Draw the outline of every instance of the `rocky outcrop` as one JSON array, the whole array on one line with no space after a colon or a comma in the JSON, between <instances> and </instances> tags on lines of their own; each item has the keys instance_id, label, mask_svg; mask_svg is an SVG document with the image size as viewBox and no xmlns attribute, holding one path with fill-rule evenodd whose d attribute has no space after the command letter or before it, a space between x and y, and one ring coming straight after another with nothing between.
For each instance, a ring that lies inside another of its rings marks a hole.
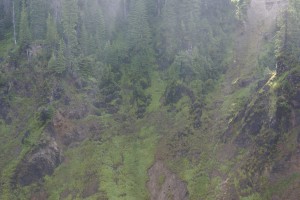
<instances>
[{"instance_id":1,"label":"rocky outcrop","mask_svg":"<svg viewBox=\"0 0 300 200\"><path fill-rule=\"evenodd\" d=\"M31 183L40 181L45 175L51 175L56 167L61 163L62 159L61 152L57 144L54 139L50 139L46 141L43 141L38 145L32 151L27 154L17 168L15 176L15 181L22 186L30 185Z\"/></svg>"},{"instance_id":2,"label":"rocky outcrop","mask_svg":"<svg viewBox=\"0 0 300 200\"><path fill-rule=\"evenodd\" d=\"M266 91L265 92L261 94L254 100L253 105L249 106L249 105L237 115L238 116L234 119L225 132L222 138L224 139L228 136L232 135L233 130L232 130L234 126L235 128L234 132L235 131L239 132L238 133L237 137L235 139L235 144L239 147L243 147L243 148L247 147L253 143L254 141L254 137L258 136L264 126L269 126L268 124L270 120L268 116L269 108L269 98Z\"/></svg>"},{"instance_id":3,"label":"rocky outcrop","mask_svg":"<svg viewBox=\"0 0 300 200\"><path fill-rule=\"evenodd\" d=\"M188 192L186 183L181 180L173 173L168 169L167 169L162 161L157 161L149 170L148 172L149 178L147 185L149 192L150 192L151 200L164 200L168 199L177 200L188 200L189 195Z\"/></svg>"},{"instance_id":4,"label":"rocky outcrop","mask_svg":"<svg viewBox=\"0 0 300 200\"><path fill-rule=\"evenodd\" d=\"M51 131L49 131L56 140L58 144L64 146L68 146L74 143L83 141L85 139L98 134L100 133L103 127L98 123L100 122L92 120L86 121L82 121L77 119L73 119L74 116L81 116L83 115L79 115L79 112L85 110L83 109L77 109L79 110L69 111L60 111L62 110L57 111L53 118L51 125L50 124Z\"/></svg>"}]
</instances>

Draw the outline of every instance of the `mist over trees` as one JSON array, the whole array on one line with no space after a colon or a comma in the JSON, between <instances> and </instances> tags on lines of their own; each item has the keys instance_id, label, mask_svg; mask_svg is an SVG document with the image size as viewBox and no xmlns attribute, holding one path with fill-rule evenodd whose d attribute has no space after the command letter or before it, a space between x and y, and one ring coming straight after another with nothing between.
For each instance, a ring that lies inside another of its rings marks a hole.
<instances>
[{"instance_id":1,"label":"mist over trees","mask_svg":"<svg viewBox=\"0 0 300 200\"><path fill-rule=\"evenodd\" d=\"M237 19L233 8L233 4L229 1L215 0L205 1L196 0L185 2L177 0L173 1L163 0L121 0L117 1L99 0L57 0L53 1L39 0L16 0L12 1L2 1L0 8L6 12L1 12L0 26L5 26L11 30L13 29L13 13L15 17L16 42L19 49L19 54L25 53L31 45L36 44L42 45L48 64L47 70L66 76L65 72L77 76L81 74L96 74L92 71L104 71L111 70L119 76L114 76L112 82L118 83L123 78L132 91L132 98L136 102L138 115L142 115L151 98L143 92L151 85L150 74L152 70L157 69L165 71L167 78L172 83L175 77L189 85L196 81L200 88L204 88L219 76L227 67L226 58L230 56L226 50L231 48L232 42L231 34ZM87 61L92 67L84 67ZM4 37L5 33L0 33L0 37Z\"/></svg>"},{"instance_id":2,"label":"mist over trees","mask_svg":"<svg viewBox=\"0 0 300 200\"><path fill-rule=\"evenodd\" d=\"M216 79L227 70L229 60L232 58L231 51L233 43L233 34L237 26L242 26L246 10L247 1L213 0L194 0L185 2L178 0L171 1L167 0L120 0L116 1L100 0L85 1L81 0L57 0L53 1L39 0L22 0L6 1L2 0L0 4L0 34L1 38L10 37L4 30L15 33L16 45L19 49L17 54L24 55L32 45L41 45L48 64L47 70L65 76L69 74L76 77L86 76L88 74L97 74L105 80L109 79L101 72L110 71L115 75L110 82L118 83L122 80L132 90L132 96L137 106L137 113L143 114L151 98L143 92L151 85L150 73L154 70L161 70L170 84L178 81L188 86L197 85L198 92L205 94ZM291 8L286 13L279 32L277 46L278 52L289 44L289 48L296 44L297 37L295 37L299 31L297 27L298 16L296 10L298 4L296 0L291 3ZM90 67L86 67L87 62Z\"/></svg>"}]
</instances>

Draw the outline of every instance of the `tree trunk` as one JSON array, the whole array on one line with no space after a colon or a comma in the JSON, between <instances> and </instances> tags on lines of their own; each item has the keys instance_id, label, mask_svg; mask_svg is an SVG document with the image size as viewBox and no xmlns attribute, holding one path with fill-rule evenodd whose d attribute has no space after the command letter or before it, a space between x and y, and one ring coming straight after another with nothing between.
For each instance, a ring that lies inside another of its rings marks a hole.
<instances>
[{"instance_id":1,"label":"tree trunk","mask_svg":"<svg viewBox=\"0 0 300 200\"><path fill-rule=\"evenodd\" d=\"M17 43L16 38L16 34L15 21L15 14L14 1L12 2L13 6L13 24L14 38L14 43L16 46Z\"/></svg>"},{"instance_id":2,"label":"tree trunk","mask_svg":"<svg viewBox=\"0 0 300 200\"><path fill-rule=\"evenodd\" d=\"M157 0L157 15L160 16L161 12L161 0Z\"/></svg>"},{"instance_id":3,"label":"tree trunk","mask_svg":"<svg viewBox=\"0 0 300 200\"><path fill-rule=\"evenodd\" d=\"M284 41L283 45L284 51L286 49L288 37L288 13L286 10L285 12L284 20L285 26Z\"/></svg>"},{"instance_id":4,"label":"tree trunk","mask_svg":"<svg viewBox=\"0 0 300 200\"><path fill-rule=\"evenodd\" d=\"M124 19L128 18L127 17L127 1L125 0L123 0L123 9Z\"/></svg>"}]
</instances>

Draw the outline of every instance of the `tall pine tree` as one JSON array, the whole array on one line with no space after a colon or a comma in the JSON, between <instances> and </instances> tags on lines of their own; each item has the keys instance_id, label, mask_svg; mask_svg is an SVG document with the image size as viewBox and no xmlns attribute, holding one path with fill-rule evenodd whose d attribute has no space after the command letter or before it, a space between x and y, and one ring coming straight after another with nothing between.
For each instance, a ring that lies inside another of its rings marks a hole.
<instances>
[{"instance_id":1,"label":"tall pine tree","mask_svg":"<svg viewBox=\"0 0 300 200\"><path fill-rule=\"evenodd\" d=\"M61 74L65 72L66 70L66 66L65 49L65 44L62 39L61 41L60 39L59 44L59 49L57 53L56 66L55 71L57 74Z\"/></svg>"},{"instance_id":2,"label":"tall pine tree","mask_svg":"<svg viewBox=\"0 0 300 200\"><path fill-rule=\"evenodd\" d=\"M31 35L29 27L28 19L27 8L25 0L22 1L22 6L20 22L19 35L19 39L20 49L23 50L27 48L28 48L29 45L31 40Z\"/></svg>"},{"instance_id":3,"label":"tall pine tree","mask_svg":"<svg viewBox=\"0 0 300 200\"><path fill-rule=\"evenodd\" d=\"M46 30L46 26L45 22L47 18L48 9L49 5L49 2L44 0L31 0L30 3L30 26L32 31L32 35L33 39L43 39L45 38Z\"/></svg>"},{"instance_id":4,"label":"tall pine tree","mask_svg":"<svg viewBox=\"0 0 300 200\"><path fill-rule=\"evenodd\" d=\"M47 23L46 22L47 27L46 38L46 42L48 50L48 52L50 52L57 49L59 41L59 38L57 30L56 24L53 18L50 14L48 14Z\"/></svg>"},{"instance_id":5,"label":"tall pine tree","mask_svg":"<svg viewBox=\"0 0 300 200\"><path fill-rule=\"evenodd\" d=\"M145 0L135 0L131 1L132 5L129 16L129 21L128 42L129 46L132 57L132 65L139 69L144 69L149 67L153 63L154 55L153 49L151 41L151 31L149 26L146 7Z\"/></svg>"},{"instance_id":6,"label":"tall pine tree","mask_svg":"<svg viewBox=\"0 0 300 200\"><path fill-rule=\"evenodd\" d=\"M66 39L66 57L68 61L68 65L72 70L76 70L77 61L76 57L79 55L79 48L76 28L78 23L78 9L77 0L63 0L62 5L63 9L62 18L63 29L64 35Z\"/></svg>"}]
</instances>

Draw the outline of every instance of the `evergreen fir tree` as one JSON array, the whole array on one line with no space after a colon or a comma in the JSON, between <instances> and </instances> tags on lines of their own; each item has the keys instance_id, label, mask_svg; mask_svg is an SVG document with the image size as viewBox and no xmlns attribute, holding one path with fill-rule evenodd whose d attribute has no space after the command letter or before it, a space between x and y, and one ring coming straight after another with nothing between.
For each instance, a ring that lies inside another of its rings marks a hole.
<instances>
[{"instance_id":1,"label":"evergreen fir tree","mask_svg":"<svg viewBox=\"0 0 300 200\"><path fill-rule=\"evenodd\" d=\"M27 8L25 0L23 0L22 3L22 7L20 23L19 33L20 49L23 50L27 48L28 48L29 45L31 40L31 35L29 27L28 19Z\"/></svg>"},{"instance_id":2,"label":"evergreen fir tree","mask_svg":"<svg viewBox=\"0 0 300 200\"><path fill-rule=\"evenodd\" d=\"M51 72L56 72L57 65L57 61L55 56L53 52L52 54L49 61L48 62L48 68L49 68Z\"/></svg>"},{"instance_id":3,"label":"evergreen fir tree","mask_svg":"<svg viewBox=\"0 0 300 200\"><path fill-rule=\"evenodd\" d=\"M80 36L80 46L83 54L85 55L89 55L90 51L89 40L89 35L86 28L85 24L84 23L81 27Z\"/></svg>"},{"instance_id":4,"label":"evergreen fir tree","mask_svg":"<svg viewBox=\"0 0 300 200\"><path fill-rule=\"evenodd\" d=\"M32 37L35 39L44 39L45 37L46 31L46 27L45 22L47 18L48 9L49 5L48 6L48 1L42 0L31 0L30 3L30 25L32 32Z\"/></svg>"},{"instance_id":5,"label":"evergreen fir tree","mask_svg":"<svg viewBox=\"0 0 300 200\"><path fill-rule=\"evenodd\" d=\"M96 39L95 43L97 44L97 48L99 49L99 53L102 54L102 50L104 49L105 41L105 27L103 14L101 8L99 8L99 9L96 16L96 35L95 39Z\"/></svg>"},{"instance_id":6,"label":"evergreen fir tree","mask_svg":"<svg viewBox=\"0 0 300 200\"><path fill-rule=\"evenodd\" d=\"M77 67L76 64L77 60L76 59L79 53L79 48L77 34L76 27L78 23L78 11L77 0L63 0L62 5L63 9L62 18L63 31L66 39L66 54L68 62L68 66L72 68L73 70Z\"/></svg>"},{"instance_id":7,"label":"evergreen fir tree","mask_svg":"<svg viewBox=\"0 0 300 200\"><path fill-rule=\"evenodd\" d=\"M65 46L63 41L61 40L60 39L59 45L59 49L57 53L56 66L54 70L55 73L60 74L64 73L66 70L66 60L64 54L65 50Z\"/></svg>"},{"instance_id":8,"label":"evergreen fir tree","mask_svg":"<svg viewBox=\"0 0 300 200\"><path fill-rule=\"evenodd\" d=\"M163 7L162 20L161 31L160 29L161 35L161 40L158 47L161 51L161 54L164 55L162 59L167 61L168 62L170 61L168 60L173 60L175 54L178 50L179 46L179 42L177 34L178 29L177 24L177 19L176 8L178 3L174 0L175 1L167 1L165 2L165 6Z\"/></svg>"},{"instance_id":9,"label":"evergreen fir tree","mask_svg":"<svg viewBox=\"0 0 300 200\"><path fill-rule=\"evenodd\" d=\"M129 18L129 42L130 46L135 52L139 52L139 51L148 47L151 41L151 34L149 25L147 17L147 12L145 2L144 0L134 0L136 1L132 1L132 6Z\"/></svg>"},{"instance_id":10,"label":"evergreen fir tree","mask_svg":"<svg viewBox=\"0 0 300 200\"><path fill-rule=\"evenodd\" d=\"M144 0L136 0L132 2L132 6L131 11L129 17L129 33L128 42L129 46L132 56L132 65L140 69L145 68L149 67L153 63L154 55L153 49L151 45L151 33L149 25L147 16L147 12Z\"/></svg>"},{"instance_id":11,"label":"evergreen fir tree","mask_svg":"<svg viewBox=\"0 0 300 200\"><path fill-rule=\"evenodd\" d=\"M47 26L46 41L47 46L49 49L49 51L56 50L57 46L58 46L59 38L57 30L56 24L53 18L50 14L48 14L47 23L46 22Z\"/></svg>"},{"instance_id":12,"label":"evergreen fir tree","mask_svg":"<svg viewBox=\"0 0 300 200\"><path fill-rule=\"evenodd\" d=\"M81 56L79 59L78 66L79 64L79 71L81 76L86 79L90 76L92 75L92 64L91 64L92 62L90 58Z\"/></svg>"}]
</instances>

